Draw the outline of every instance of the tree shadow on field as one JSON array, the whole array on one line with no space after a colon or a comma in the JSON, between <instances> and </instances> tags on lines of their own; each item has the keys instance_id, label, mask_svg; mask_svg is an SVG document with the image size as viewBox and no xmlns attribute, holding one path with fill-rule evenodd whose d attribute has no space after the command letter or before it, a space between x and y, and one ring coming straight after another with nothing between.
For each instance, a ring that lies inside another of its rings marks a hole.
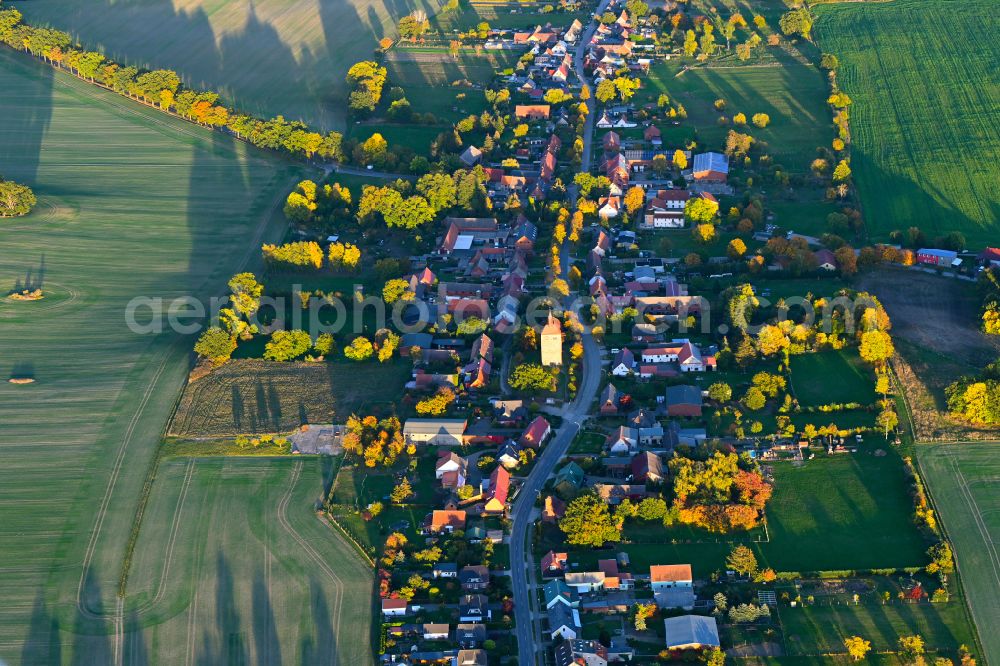
<instances>
[{"instance_id":1,"label":"tree shadow on field","mask_svg":"<svg viewBox=\"0 0 1000 666\"><path fill-rule=\"evenodd\" d=\"M242 431L243 420L245 407L242 395L237 384L233 383L231 387L232 420L235 431Z\"/></svg>"},{"instance_id":2,"label":"tree shadow on field","mask_svg":"<svg viewBox=\"0 0 1000 666\"><path fill-rule=\"evenodd\" d=\"M27 636L21 650L21 663L25 666L45 666L62 663L62 650L59 621L49 610L40 591L36 597Z\"/></svg>"},{"instance_id":3,"label":"tree shadow on field","mask_svg":"<svg viewBox=\"0 0 1000 666\"><path fill-rule=\"evenodd\" d=\"M309 584L310 594L310 609L313 622L313 633L303 638L300 644L301 657L300 662L302 666L310 666L321 661L340 663L336 658L337 652L336 636L333 630L333 620L330 614L324 589L314 577L310 576Z\"/></svg>"},{"instance_id":4,"label":"tree shadow on field","mask_svg":"<svg viewBox=\"0 0 1000 666\"><path fill-rule=\"evenodd\" d=\"M281 405L281 398L279 392L273 383L269 381L268 386L268 411L274 431L280 431L283 429L282 424L283 411Z\"/></svg>"},{"instance_id":5,"label":"tree shadow on field","mask_svg":"<svg viewBox=\"0 0 1000 666\"><path fill-rule=\"evenodd\" d=\"M213 666L219 664L249 664L249 655L239 610L236 604L234 588L235 584L232 571L224 554L219 550L216 559L215 615L216 613L215 640L209 638L207 628L202 651L198 656L198 663Z\"/></svg>"},{"instance_id":6,"label":"tree shadow on field","mask_svg":"<svg viewBox=\"0 0 1000 666\"><path fill-rule=\"evenodd\" d=\"M45 190L38 173L43 141L50 125L53 109L53 98L54 72L50 67L25 54L13 51L4 45L0 47L0 116L0 177L25 183L34 189L37 195L45 195Z\"/></svg>"},{"instance_id":7,"label":"tree shadow on field","mask_svg":"<svg viewBox=\"0 0 1000 666\"><path fill-rule=\"evenodd\" d=\"M123 663L129 666L145 666L151 663L149 654L143 631L143 626L136 612L132 610L125 622L125 629L123 651Z\"/></svg>"},{"instance_id":8,"label":"tree shadow on field","mask_svg":"<svg viewBox=\"0 0 1000 666\"><path fill-rule=\"evenodd\" d=\"M84 615L81 608L86 608L90 612L105 618L110 609L105 605L104 595L100 585L100 577L91 566L85 573L78 606L75 611L73 644L70 665L75 666L89 666L93 664L113 664L113 652L109 636L110 623Z\"/></svg>"},{"instance_id":9,"label":"tree shadow on field","mask_svg":"<svg viewBox=\"0 0 1000 666\"><path fill-rule=\"evenodd\" d=\"M863 207L867 230L873 240L887 241L890 232L894 230L906 231L910 227L918 227L925 233L927 245L932 244L935 236L944 235L953 231L961 231L970 246L976 246L988 241L990 229L985 229L957 207L948 194L929 179L919 181L902 175L887 172L877 160L854 144L851 155L851 167Z\"/></svg>"},{"instance_id":10,"label":"tree shadow on field","mask_svg":"<svg viewBox=\"0 0 1000 666\"><path fill-rule=\"evenodd\" d=\"M253 576L252 594L253 614L253 629L256 658L256 663L262 666L278 666L283 663L280 642L277 632L274 613L263 572L258 569Z\"/></svg>"}]
</instances>

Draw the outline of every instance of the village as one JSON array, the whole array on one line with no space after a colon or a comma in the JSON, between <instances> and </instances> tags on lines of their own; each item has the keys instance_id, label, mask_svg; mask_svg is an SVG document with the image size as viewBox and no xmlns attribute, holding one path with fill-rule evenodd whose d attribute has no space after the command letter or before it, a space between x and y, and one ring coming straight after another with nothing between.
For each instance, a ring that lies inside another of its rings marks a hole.
<instances>
[{"instance_id":1,"label":"village","mask_svg":"<svg viewBox=\"0 0 1000 666\"><path fill-rule=\"evenodd\" d=\"M883 352L861 353L835 312L832 332L796 311L790 326L770 323L795 280L806 278L805 305L822 309L821 288L848 296L846 278L871 263L951 269L961 264L957 251L884 245L855 249L828 234L807 235L771 222L759 200L740 191L754 176L746 148L665 139L663 131L679 124L677 101L641 104L629 100L664 53L643 43L655 37L654 23L631 17L623 4L604 2L598 14L614 16L587 29L580 21L490 33L485 48L525 53L515 73L499 77L510 96L515 138L508 151L467 145L458 156L464 169L481 169L495 216L442 218L434 245L403 278L410 294L406 322L430 325L432 332L402 334L399 353L414 363L408 401L418 407L441 398L441 417L412 416L401 425L402 438L417 451L416 474L398 474L432 510L408 520L381 519L391 546L380 562L383 663L483 665L533 657L558 665L657 662L729 654L780 654L787 641L778 603L799 610L817 603L801 594L837 569L844 580L827 594L829 603L873 603L889 593L897 603L927 604L950 593L942 568L843 565L830 558L769 557L791 537L769 533L769 501L797 466L828 466L850 476L841 461L864 456L885 465L886 451L899 443L896 414L882 375ZM765 324L757 336L725 334L740 325L734 303ZM816 371L845 381L839 391L817 385ZM863 293L857 314L886 315ZM583 347L597 341L599 369ZM578 204L574 213L555 203L567 197ZM598 377L588 396L586 375ZM927 546L940 538L929 528ZM911 548L915 534L899 536ZM516 546L527 535L527 551Z\"/></svg>"}]
</instances>

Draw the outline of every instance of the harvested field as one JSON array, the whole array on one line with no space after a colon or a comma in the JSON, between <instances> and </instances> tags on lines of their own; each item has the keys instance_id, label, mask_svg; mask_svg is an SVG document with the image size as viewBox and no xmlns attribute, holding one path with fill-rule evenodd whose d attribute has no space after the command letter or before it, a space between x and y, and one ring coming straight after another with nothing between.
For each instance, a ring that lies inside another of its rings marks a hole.
<instances>
[{"instance_id":1,"label":"harvested field","mask_svg":"<svg viewBox=\"0 0 1000 666\"><path fill-rule=\"evenodd\" d=\"M974 428L950 418L946 412L944 389L961 376L976 373L986 364L992 362L1000 351L1000 341L985 335L978 328L978 298L975 288L969 283L908 269L887 268L861 276L859 287L875 295L885 307L893 323L892 335L896 340L897 355L893 365L903 386L914 424L916 440L923 441L996 438L1000 430Z\"/></svg>"},{"instance_id":2,"label":"harvested field","mask_svg":"<svg viewBox=\"0 0 1000 666\"><path fill-rule=\"evenodd\" d=\"M361 411L367 404L396 400L410 372L410 365L399 361L388 364L366 363L363 372L358 372L358 365L351 363L279 363L250 359L234 359L209 375L187 385L169 429L169 434L184 437L211 437L251 433L289 432L305 424L341 423L352 413Z\"/></svg>"}]
</instances>

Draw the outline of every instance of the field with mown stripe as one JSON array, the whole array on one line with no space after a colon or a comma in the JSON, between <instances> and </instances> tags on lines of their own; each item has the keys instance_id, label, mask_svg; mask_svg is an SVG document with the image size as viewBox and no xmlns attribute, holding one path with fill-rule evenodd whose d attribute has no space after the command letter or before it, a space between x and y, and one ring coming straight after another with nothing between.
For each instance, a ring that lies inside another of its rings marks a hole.
<instances>
[{"instance_id":1,"label":"field with mown stripe","mask_svg":"<svg viewBox=\"0 0 1000 666\"><path fill-rule=\"evenodd\" d=\"M148 473L189 367L192 338L172 332L137 334L126 325L126 307L132 298L206 297L222 293L229 275L258 261L260 242L280 238L285 228L279 204L303 170L228 139L95 88L26 57L2 49L0 59L0 174L32 186L40 202L31 216L0 222L0 294L25 283L40 286L48 296L37 303L0 300L0 585L5 600L0 611L0 661L7 663L111 663L115 653L127 656L126 663L147 663L134 651L144 649L150 663L175 663L171 653L184 638L150 626L183 611L185 588L169 577L159 601L144 611L138 605L157 596L143 585L158 585L158 558L173 545L172 575L196 574L206 596L224 602L215 561L224 557L235 580L254 581L247 555L259 554L253 566L265 567L264 545L244 552L247 543L274 544L271 585L292 608L307 608L316 593L304 586L314 572L325 596L334 592L276 514L285 491L292 490L282 514L314 548L337 547L336 540L313 516L313 502L323 494L321 476L306 460L298 473L289 462L252 461L245 475L237 462L211 477L211 463L196 462L185 507L202 506L214 492L211 508L188 514L175 534L171 522L154 516L178 506L186 462L167 465L153 484L148 510L153 516L136 540L132 585L124 605L116 602L123 562ZM272 627L285 654L300 653L316 631L293 612L291 623L260 624L251 591L250 601L237 591L233 607L208 605L250 637L257 634L248 627ZM212 663L217 630L199 615L193 659ZM216 520L211 540L196 539L188 529ZM34 378L33 384L17 385L5 381L13 376ZM218 524L232 519L228 532Z\"/></svg>"},{"instance_id":2,"label":"field with mown stripe","mask_svg":"<svg viewBox=\"0 0 1000 666\"><path fill-rule=\"evenodd\" d=\"M840 59L839 83L854 101L850 109L853 140L852 167L864 209L868 229L875 239L885 240L891 230L918 226L931 238L953 231L963 232L971 248L995 242L1000 216L1000 127L995 120L1000 103L1000 47L996 39L996 3L991 0L946 1L932 0L898 0L886 3L848 3L817 6L816 39L824 52L835 54Z\"/></svg>"}]
</instances>

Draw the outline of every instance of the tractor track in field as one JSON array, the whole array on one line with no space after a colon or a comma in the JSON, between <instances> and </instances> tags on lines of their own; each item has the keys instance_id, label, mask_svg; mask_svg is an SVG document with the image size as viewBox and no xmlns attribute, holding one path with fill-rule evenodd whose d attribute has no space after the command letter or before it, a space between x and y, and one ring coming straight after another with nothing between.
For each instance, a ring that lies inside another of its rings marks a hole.
<instances>
[{"instance_id":1,"label":"tractor track in field","mask_svg":"<svg viewBox=\"0 0 1000 666\"><path fill-rule=\"evenodd\" d=\"M196 462L195 457L188 460L174 514L169 537L164 557L164 564L157 590L152 598L133 610L139 618L149 612L162 598L166 591L167 581L181 524L181 515L194 473Z\"/></svg>"},{"instance_id":2,"label":"tractor track in field","mask_svg":"<svg viewBox=\"0 0 1000 666\"><path fill-rule=\"evenodd\" d=\"M277 514L279 522L300 547L315 563L318 569L327 575L334 584L336 595L333 611L330 618L334 620L335 647L340 645L340 632L344 585L340 578L321 555L295 530L288 520L287 515L287 508L301 473L302 461L297 461L293 470L292 475L288 482L288 488L278 505ZM338 663L336 648L331 653L329 663L334 666Z\"/></svg>"}]
</instances>

